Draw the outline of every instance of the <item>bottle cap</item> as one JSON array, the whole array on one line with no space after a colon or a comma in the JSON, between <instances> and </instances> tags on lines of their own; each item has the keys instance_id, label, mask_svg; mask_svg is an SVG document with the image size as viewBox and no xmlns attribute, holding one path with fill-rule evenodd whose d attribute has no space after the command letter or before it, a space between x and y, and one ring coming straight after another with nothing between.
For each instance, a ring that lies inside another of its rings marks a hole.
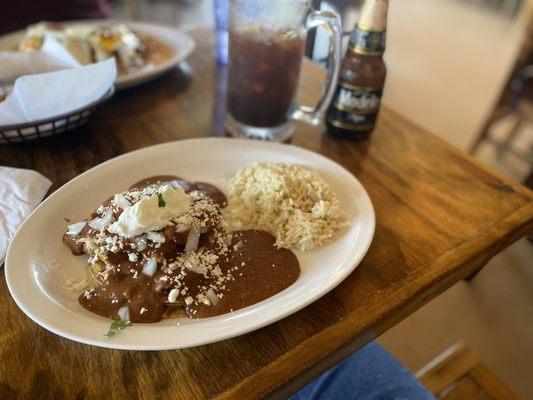
<instances>
[{"instance_id":1,"label":"bottle cap","mask_svg":"<svg viewBox=\"0 0 533 400\"><path fill-rule=\"evenodd\" d=\"M387 13L389 0L366 0L363 6L360 19L358 23L358 27L364 30L376 32L382 32L386 30L387 17Z\"/></svg>"}]
</instances>

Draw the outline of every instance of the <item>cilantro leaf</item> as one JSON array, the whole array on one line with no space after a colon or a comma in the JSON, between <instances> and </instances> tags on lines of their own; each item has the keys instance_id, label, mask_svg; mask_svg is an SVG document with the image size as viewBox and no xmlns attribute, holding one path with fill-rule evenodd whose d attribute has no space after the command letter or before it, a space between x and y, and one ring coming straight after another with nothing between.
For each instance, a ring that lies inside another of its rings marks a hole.
<instances>
[{"instance_id":1,"label":"cilantro leaf","mask_svg":"<svg viewBox=\"0 0 533 400\"><path fill-rule=\"evenodd\" d=\"M166 203L163 198L162 194L158 192L157 194L158 198L158 207L165 207L166 205Z\"/></svg>"},{"instance_id":2,"label":"cilantro leaf","mask_svg":"<svg viewBox=\"0 0 533 400\"><path fill-rule=\"evenodd\" d=\"M127 327L131 326L131 322L129 321L123 321L118 315L114 317L113 316L113 321L110 326L109 330L105 336L110 337L110 338L116 335L117 331L123 330Z\"/></svg>"}]
</instances>

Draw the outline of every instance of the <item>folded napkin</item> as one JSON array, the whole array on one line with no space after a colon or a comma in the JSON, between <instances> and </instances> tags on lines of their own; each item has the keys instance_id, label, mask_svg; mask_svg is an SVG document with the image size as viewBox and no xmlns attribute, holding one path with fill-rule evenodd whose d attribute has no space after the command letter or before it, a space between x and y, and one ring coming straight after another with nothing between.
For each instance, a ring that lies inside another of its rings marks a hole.
<instances>
[{"instance_id":1,"label":"folded napkin","mask_svg":"<svg viewBox=\"0 0 533 400\"><path fill-rule=\"evenodd\" d=\"M31 51L0 51L0 82L8 83L13 82L19 77L26 75L32 74L49 72L62 69L80 67L81 65L71 53L58 41L50 34L46 34L44 40L41 50Z\"/></svg>"},{"instance_id":2,"label":"folded napkin","mask_svg":"<svg viewBox=\"0 0 533 400\"><path fill-rule=\"evenodd\" d=\"M31 170L20 169L4 167L0 167L0 266L4 261L9 243L18 228L33 210L43 199L51 185L51 181L35 171Z\"/></svg>"},{"instance_id":3,"label":"folded napkin","mask_svg":"<svg viewBox=\"0 0 533 400\"><path fill-rule=\"evenodd\" d=\"M35 121L52 117L73 111L99 99L104 96L114 83L116 76L116 69L115 60L112 58L105 61L78 68L74 68L51 72L24 76L16 80L13 91L6 100L0 103L0 125L9 125Z\"/></svg>"}]
</instances>

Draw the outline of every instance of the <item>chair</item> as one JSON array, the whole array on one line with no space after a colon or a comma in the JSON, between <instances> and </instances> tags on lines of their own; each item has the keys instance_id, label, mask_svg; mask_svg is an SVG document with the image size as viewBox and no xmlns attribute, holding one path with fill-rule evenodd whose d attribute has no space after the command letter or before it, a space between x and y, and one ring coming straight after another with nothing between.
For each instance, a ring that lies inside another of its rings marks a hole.
<instances>
[{"instance_id":1,"label":"chair","mask_svg":"<svg viewBox=\"0 0 533 400\"><path fill-rule=\"evenodd\" d=\"M533 13L530 12L528 28L527 28L524 42L512 72L493 110L482 127L477 137L471 145L470 152L473 156L484 142L489 143L497 148L497 156L501 157L508 152L530 164L531 171L526 183L532 184L533 176L533 147L526 149L516 148L513 144L514 140L525 125L533 123ZM497 122L508 116L512 116L516 119L502 140L498 140L491 136L491 131Z\"/></svg>"},{"instance_id":2,"label":"chair","mask_svg":"<svg viewBox=\"0 0 533 400\"><path fill-rule=\"evenodd\" d=\"M470 400L475 399L498 400L518 400L517 396L508 388L506 384L490 371L479 359L475 354L461 343L452 346L416 373L415 377L431 391L437 400Z\"/></svg>"}]
</instances>

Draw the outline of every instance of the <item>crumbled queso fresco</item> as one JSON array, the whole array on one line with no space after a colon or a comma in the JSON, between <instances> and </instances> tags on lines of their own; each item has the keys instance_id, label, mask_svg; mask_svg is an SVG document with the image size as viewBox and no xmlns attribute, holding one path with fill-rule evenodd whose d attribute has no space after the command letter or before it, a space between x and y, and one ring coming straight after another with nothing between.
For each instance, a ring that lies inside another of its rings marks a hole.
<instances>
[{"instance_id":1,"label":"crumbled queso fresco","mask_svg":"<svg viewBox=\"0 0 533 400\"><path fill-rule=\"evenodd\" d=\"M153 276L159 267L160 272L156 282L170 287L167 303L179 302L180 296L186 305L202 303L208 305L218 301L224 295L218 291L223 290L225 282L234 279L230 270L223 274L217 263L219 259L227 254L231 235L227 233L221 219L219 206L205 194L195 191L185 195L180 188L174 188L169 185L157 188L151 187L117 194L110 200L99 206L90 219L80 229L80 223L71 225L75 230L69 228L72 237L78 237L83 246L83 250L89 254L90 272L95 281L100 283L107 282L117 274L129 274L132 280L140 279L142 275ZM144 232L130 237L110 232L125 211L146 200L157 198L157 208L169 207L168 194L173 192L187 197L188 207L173 215L171 209L166 209L166 215L172 217L165 220L157 219L157 209L141 210L141 216L137 220L125 222ZM167 258L164 251L157 251L169 241L175 240L181 235L182 240L186 234L185 252L181 253L174 259ZM208 278L210 285L200 286L200 290L193 296L189 295L189 289L184 282L189 270ZM201 235L208 232L211 247L198 249L198 243ZM125 268L124 263L116 262L116 257L125 254L130 268ZM88 299L95 295L95 289L91 288L84 291L83 296ZM145 314L149 309L143 306L139 310L139 314ZM156 220L156 226L150 226L152 220ZM118 299L112 299L111 303L117 303ZM146 227L153 228L146 232ZM190 238L192 231L195 236Z\"/></svg>"}]
</instances>

